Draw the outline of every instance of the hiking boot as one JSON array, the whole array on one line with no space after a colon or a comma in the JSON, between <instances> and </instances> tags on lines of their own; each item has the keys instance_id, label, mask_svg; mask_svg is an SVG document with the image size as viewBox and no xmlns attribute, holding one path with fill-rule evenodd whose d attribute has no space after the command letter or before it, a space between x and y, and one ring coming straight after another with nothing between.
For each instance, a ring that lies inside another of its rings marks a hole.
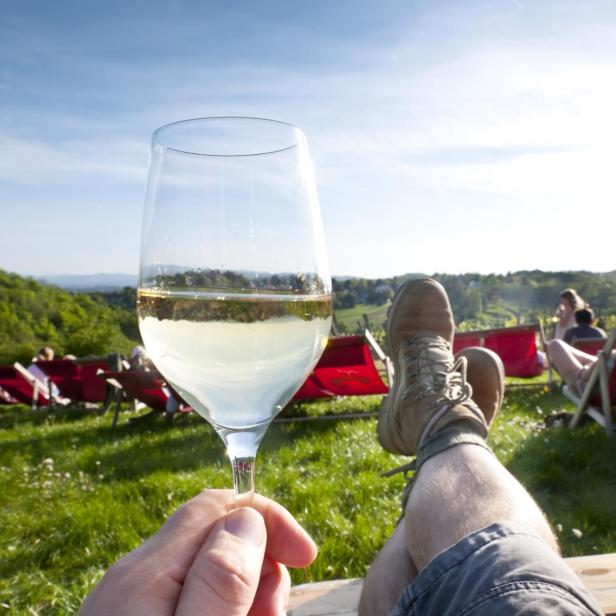
<instances>
[{"instance_id":1,"label":"hiking boot","mask_svg":"<svg viewBox=\"0 0 616 616\"><path fill-rule=\"evenodd\" d=\"M471 427L482 437L487 436L487 424L481 411L470 398L471 390L465 376L467 360L463 357L455 362L451 352L454 330L453 314L446 292L440 284L430 279L409 281L398 290L389 311L386 331L395 371L394 382L379 411L378 426L378 437L382 446L389 452L408 455L415 455L423 441L430 435L451 423L463 420L471 423Z\"/></svg>"},{"instance_id":2,"label":"hiking boot","mask_svg":"<svg viewBox=\"0 0 616 616\"><path fill-rule=\"evenodd\" d=\"M472 390L471 398L483 413L487 427L491 425L502 404L504 395L504 368L502 360L494 351L481 347L468 347L455 354L456 362L462 357L466 358L467 365L466 372L466 379Z\"/></svg>"},{"instance_id":3,"label":"hiking boot","mask_svg":"<svg viewBox=\"0 0 616 616\"><path fill-rule=\"evenodd\" d=\"M455 328L452 309L445 289L435 280L426 278L409 281L401 286L396 293L389 308L386 329L386 334L390 353L395 362L401 344L405 344L409 338L418 333L431 333L441 337L452 347Z\"/></svg>"}]
</instances>

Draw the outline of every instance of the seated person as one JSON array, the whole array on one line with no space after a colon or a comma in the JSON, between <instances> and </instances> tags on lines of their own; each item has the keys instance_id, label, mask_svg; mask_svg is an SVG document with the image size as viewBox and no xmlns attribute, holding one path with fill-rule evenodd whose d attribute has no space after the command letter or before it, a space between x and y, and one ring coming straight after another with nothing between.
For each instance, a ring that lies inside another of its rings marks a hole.
<instances>
[{"instance_id":1,"label":"seated person","mask_svg":"<svg viewBox=\"0 0 616 616\"><path fill-rule=\"evenodd\" d=\"M562 340L567 330L575 326L575 322L574 313L578 310L586 307L586 303L577 293L574 289L564 289L560 295L560 303L555 315L556 323L554 338Z\"/></svg>"},{"instance_id":2,"label":"seated person","mask_svg":"<svg viewBox=\"0 0 616 616\"><path fill-rule=\"evenodd\" d=\"M583 308L578 310L574 313L576 326L568 329L565 333L563 339L565 343L570 344L576 339L601 338L606 338L607 336L604 330L593 325L594 321L594 316L593 311L589 308Z\"/></svg>"},{"instance_id":3,"label":"seated person","mask_svg":"<svg viewBox=\"0 0 616 616\"><path fill-rule=\"evenodd\" d=\"M167 400L165 409L165 413L164 417L166 421L171 422L173 421L175 412L179 410L184 405L176 391L167 384L163 388L163 390L167 396Z\"/></svg>"},{"instance_id":4,"label":"seated person","mask_svg":"<svg viewBox=\"0 0 616 616\"><path fill-rule=\"evenodd\" d=\"M129 361L130 369L141 370L149 370L149 359L146 354L145 349L141 346L136 346L132 349L131 356Z\"/></svg>"},{"instance_id":5,"label":"seated person","mask_svg":"<svg viewBox=\"0 0 616 616\"><path fill-rule=\"evenodd\" d=\"M0 387L0 403L9 404L14 404L19 403L17 402L19 401L12 397L10 393Z\"/></svg>"},{"instance_id":6,"label":"seated person","mask_svg":"<svg viewBox=\"0 0 616 616\"><path fill-rule=\"evenodd\" d=\"M146 350L141 346L137 346L133 348L129 362L131 370L140 370L150 372L153 379L157 379L165 383L165 379L147 355ZM168 384L164 384L162 389L167 397L165 412L165 419L172 422L175 412L185 405L179 396Z\"/></svg>"},{"instance_id":7,"label":"seated person","mask_svg":"<svg viewBox=\"0 0 616 616\"><path fill-rule=\"evenodd\" d=\"M41 348L33 359L31 365L27 369L35 378L44 383L47 383L48 377L44 371L37 365L37 362L42 361L52 361L54 358L54 350L50 347L46 346Z\"/></svg>"},{"instance_id":8,"label":"seated person","mask_svg":"<svg viewBox=\"0 0 616 616\"><path fill-rule=\"evenodd\" d=\"M548 356L552 365L567 385L568 385L579 395L581 395L590 376L592 367L597 360L597 356L586 353L572 346L561 340L551 340L548 344ZM616 351L612 351L608 363L608 370L611 370L616 359Z\"/></svg>"},{"instance_id":9,"label":"seated person","mask_svg":"<svg viewBox=\"0 0 616 616\"><path fill-rule=\"evenodd\" d=\"M62 397L60 391L56 385L51 381L47 375L38 364L38 362L45 361L53 361L55 353L52 347L45 346L38 351L37 356L32 359L31 365L27 368L28 372L38 380L42 384L44 392L49 392L50 397L55 401L64 404L68 401Z\"/></svg>"}]
</instances>

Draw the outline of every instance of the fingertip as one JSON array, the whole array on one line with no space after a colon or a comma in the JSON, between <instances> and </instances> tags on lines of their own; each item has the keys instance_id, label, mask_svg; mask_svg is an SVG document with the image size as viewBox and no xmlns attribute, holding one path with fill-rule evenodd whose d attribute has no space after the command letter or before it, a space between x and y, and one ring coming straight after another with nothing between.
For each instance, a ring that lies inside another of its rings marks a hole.
<instances>
[{"instance_id":1,"label":"fingertip","mask_svg":"<svg viewBox=\"0 0 616 616\"><path fill-rule=\"evenodd\" d=\"M258 494L255 503L255 507L263 516L267 530L267 545L266 552L271 558L291 567L302 568L313 562L317 555L318 549L311 537L288 510L278 503Z\"/></svg>"},{"instance_id":2,"label":"fingertip","mask_svg":"<svg viewBox=\"0 0 616 616\"><path fill-rule=\"evenodd\" d=\"M266 530L265 523L261 514L254 509L246 507L243 507L230 512L225 519L225 530L231 534L252 545L257 548L265 541L266 535Z\"/></svg>"},{"instance_id":3,"label":"fingertip","mask_svg":"<svg viewBox=\"0 0 616 616\"><path fill-rule=\"evenodd\" d=\"M307 543L308 547L307 552L307 557L309 561L306 566L312 563L316 558L318 554L318 547L316 543L311 536L306 533L308 542Z\"/></svg>"},{"instance_id":4,"label":"fingertip","mask_svg":"<svg viewBox=\"0 0 616 616\"><path fill-rule=\"evenodd\" d=\"M304 528L300 526L301 534L296 539L296 548L295 563L286 563L293 567L307 567L317 558L319 548L316 543Z\"/></svg>"}]
</instances>

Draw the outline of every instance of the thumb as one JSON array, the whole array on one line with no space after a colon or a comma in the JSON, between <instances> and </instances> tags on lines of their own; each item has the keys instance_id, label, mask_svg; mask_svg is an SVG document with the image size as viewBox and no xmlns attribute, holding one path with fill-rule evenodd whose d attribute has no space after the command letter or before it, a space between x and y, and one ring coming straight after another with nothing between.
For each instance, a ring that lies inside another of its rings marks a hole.
<instances>
[{"instance_id":1,"label":"thumb","mask_svg":"<svg viewBox=\"0 0 616 616\"><path fill-rule=\"evenodd\" d=\"M241 508L232 511L216 524L196 556L187 574L176 611L176 616L187 616L205 612L210 616L246 616L251 608L259 582L266 542L266 532L264 520L258 512L250 508Z\"/></svg>"}]
</instances>

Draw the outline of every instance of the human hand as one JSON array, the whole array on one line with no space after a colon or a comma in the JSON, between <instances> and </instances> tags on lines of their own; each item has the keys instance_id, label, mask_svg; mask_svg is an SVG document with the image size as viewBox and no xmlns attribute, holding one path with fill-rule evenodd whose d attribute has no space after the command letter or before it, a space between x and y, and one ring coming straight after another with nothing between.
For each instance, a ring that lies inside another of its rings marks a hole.
<instances>
[{"instance_id":1,"label":"human hand","mask_svg":"<svg viewBox=\"0 0 616 616\"><path fill-rule=\"evenodd\" d=\"M276 502L256 494L253 508L235 509L235 496L230 490L206 490L180 507L155 535L112 566L86 600L80 611L81 616L100 616L129 614L133 616L183 616L205 613L209 616L276 616L285 614L290 588L290 578L285 566L306 567L316 558L317 547L289 512Z\"/></svg>"}]
</instances>

